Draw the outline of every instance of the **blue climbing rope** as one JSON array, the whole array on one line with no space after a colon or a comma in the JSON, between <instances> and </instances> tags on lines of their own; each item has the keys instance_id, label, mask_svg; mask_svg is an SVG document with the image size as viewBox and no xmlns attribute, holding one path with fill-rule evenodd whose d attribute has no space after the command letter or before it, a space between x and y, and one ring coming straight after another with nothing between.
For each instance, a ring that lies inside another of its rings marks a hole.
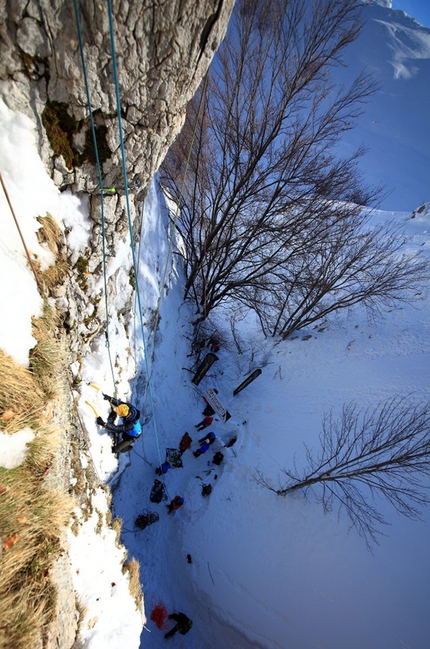
<instances>
[{"instance_id":1,"label":"blue climbing rope","mask_svg":"<svg viewBox=\"0 0 430 649\"><path fill-rule=\"evenodd\" d=\"M150 403L154 430L159 460L161 465L161 456L155 415L154 402L151 383L149 375L150 368L149 367L147 349L145 337L142 308L140 296L138 273L135 250L130 205L126 164L126 158L123 134L121 111L121 105L119 89L117 64L114 33L112 7L111 0L106 0L108 11L112 61L116 100L118 125L120 142L122 169L124 182L127 214L133 265L135 276L141 331L144 350L145 364L149 389Z\"/></svg>"},{"instance_id":2,"label":"blue climbing rope","mask_svg":"<svg viewBox=\"0 0 430 649\"><path fill-rule=\"evenodd\" d=\"M111 373L113 382L114 394L116 394L116 385L110 346L109 335L109 317L108 304L107 281L106 249L105 240L105 225L103 185L102 174L98 148L97 144L96 133L90 96L87 72L84 53L79 14L77 4L77 0L73 0L75 16L81 60L90 119L92 136L95 153L97 170L99 179L101 207L102 252L103 264L104 293L106 320L106 329L105 334Z\"/></svg>"}]
</instances>

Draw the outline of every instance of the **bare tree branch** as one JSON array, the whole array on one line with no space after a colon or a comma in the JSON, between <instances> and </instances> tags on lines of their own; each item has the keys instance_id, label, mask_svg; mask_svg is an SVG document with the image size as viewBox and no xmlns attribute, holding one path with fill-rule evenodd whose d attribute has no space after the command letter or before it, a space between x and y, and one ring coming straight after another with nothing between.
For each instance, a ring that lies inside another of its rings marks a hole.
<instances>
[{"instance_id":1,"label":"bare tree branch","mask_svg":"<svg viewBox=\"0 0 430 649\"><path fill-rule=\"evenodd\" d=\"M295 491L312 489L325 511L330 513L336 505L339 510L345 509L353 525L365 539L369 549L377 540L380 525L388 524L374 503L377 498L384 498L401 514L410 518L419 518L421 507L430 502L426 480L430 474L430 403L413 404L407 397L394 397L374 408L359 410L355 403L344 405L340 420L334 419L332 412L324 417L320 439L320 449L315 453L306 447L307 467L302 471L284 471L287 481L278 488L272 486L264 476L257 474L259 483L278 494L284 496Z\"/></svg>"},{"instance_id":2,"label":"bare tree branch","mask_svg":"<svg viewBox=\"0 0 430 649\"><path fill-rule=\"evenodd\" d=\"M264 333L284 337L341 309L347 309L359 303L376 312L398 300L410 300L426 271L426 263L401 255L402 236L390 225L371 230L368 211L362 207L374 204L381 190L366 186L357 170L357 161L365 151L361 149L341 159L334 152L343 132L353 128L375 86L363 73L348 86L333 87L330 71L341 63L341 51L356 38L361 28L359 7L356 0L316 0L311 4L305 0L238 0L228 34L211 67L208 83L199 92L205 92L202 112L197 116L200 95L190 103L185 126L161 168L162 185L181 209L178 227L185 244L186 297L195 300L200 320L205 319L211 311L229 298L256 312ZM185 162L191 150L188 176L181 192Z\"/></svg>"}]
</instances>

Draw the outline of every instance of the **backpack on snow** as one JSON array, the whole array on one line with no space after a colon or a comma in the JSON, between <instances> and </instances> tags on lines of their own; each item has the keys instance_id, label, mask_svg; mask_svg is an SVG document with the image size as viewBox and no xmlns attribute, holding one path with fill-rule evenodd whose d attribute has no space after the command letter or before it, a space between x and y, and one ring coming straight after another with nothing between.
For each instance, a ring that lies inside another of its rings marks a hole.
<instances>
[{"instance_id":1,"label":"backpack on snow","mask_svg":"<svg viewBox=\"0 0 430 649\"><path fill-rule=\"evenodd\" d=\"M159 521L159 514L155 512L149 512L146 510L144 510L143 513L138 516L135 521L135 527L143 531L147 526Z\"/></svg>"},{"instance_id":2,"label":"backpack on snow","mask_svg":"<svg viewBox=\"0 0 430 649\"><path fill-rule=\"evenodd\" d=\"M150 493L150 500L155 503L159 503L163 500L166 500L167 497L165 493L165 486L162 482L157 479L155 479L153 486Z\"/></svg>"}]
</instances>

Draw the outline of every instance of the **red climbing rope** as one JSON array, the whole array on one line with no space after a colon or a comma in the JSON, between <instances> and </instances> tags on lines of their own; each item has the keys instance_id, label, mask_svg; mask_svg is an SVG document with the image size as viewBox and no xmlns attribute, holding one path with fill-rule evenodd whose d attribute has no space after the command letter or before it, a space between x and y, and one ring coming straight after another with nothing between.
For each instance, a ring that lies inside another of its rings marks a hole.
<instances>
[{"instance_id":1,"label":"red climbing rope","mask_svg":"<svg viewBox=\"0 0 430 649\"><path fill-rule=\"evenodd\" d=\"M155 623L160 630L165 630L168 626L167 622L168 614L166 608L161 600L158 602L156 602L153 597L152 603L153 605L153 609L150 616L150 619L155 622Z\"/></svg>"}]
</instances>

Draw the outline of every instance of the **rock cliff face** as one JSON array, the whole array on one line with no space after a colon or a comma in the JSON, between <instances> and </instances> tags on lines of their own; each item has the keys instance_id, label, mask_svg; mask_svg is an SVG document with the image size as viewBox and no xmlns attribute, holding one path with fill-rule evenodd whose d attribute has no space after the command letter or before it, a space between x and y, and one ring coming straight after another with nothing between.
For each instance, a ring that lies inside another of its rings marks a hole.
<instances>
[{"instance_id":1,"label":"rock cliff face","mask_svg":"<svg viewBox=\"0 0 430 649\"><path fill-rule=\"evenodd\" d=\"M182 126L186 104L196 90L208 67L213 55L224 35L235 0L111 0L122 114L129 178L140 180L142 195L149 180L157 170L170 144ZM0 91L9 107L37 119L39 151L58 186L70 185L74 191L93 191L98 183L78 36L74 5L70 0L6 0L0 6ZM101 0L76 0L91 102L96 124L99 153L103 166L103 183L106 188L122 183L121 163L111 48L108 3Z\"/></svg>"},{"instance_id":2,"label":"rock cliff face","mask_svg":"<svg viewBox=\"0 0 430 649\"><path fill-rule=\"evenodd\" d=\"M28 115L36 124L38 149L48 171L59 189L68 188L82 195L89 194L89 211L93 224L87 250L80 253L64 250L71 269L71 282L57 288L53 297L61 297L65 326L74 331L70 341L72 353L84 353L86 344L103 326L104 314L92 313L90 329L82 316L101 270L99 175L97 171L79 39L80 34L85 64L87 82L94 119L104 187L124 188L110 31L110 17L113 26L128 180L133 186L130 203L132 223L150 181L183 123L187 103L196 91L226 30L235 0L68 0L5 0L0 6L0 95L11 109ZM105 200L105 245L108 259L115 255L119 238L127 236L127 218L124 191ZM107 290L113 291L112 281ZM85 282L79 281L85 273Z\"/></svg>"},{"instance_id":3,"label":"rock cliff face","mask_svg":"<svg viewBox=\"0 0 430 649\"><path fill-rule=\"evenodd\" d=\"M67 277L50 291L63 315L63 325L71 360L83 357L92 340L104 331L106 317L96 285L101 273L100 200L97 190L99 180L96 166L74 6L72 0L4 0L0 5L0 95L10 109L28 115L36 124L38 149L48 171L59 189L69 187L73 192L90 195L89 208L92 226L86 250L70 249L66 232L58 253L67 265ZM132 192L132 221L149 183L182 125L187 104L199 85L224 34L235 0L111 0L128 177L139 190ZM96 128L104 187L123 187L123 181L107 2L100 0L76 0L91 102ZM66 559L60 557L51 578L57 585L58 611L45 639L37 645L49 649L59 646L68 649L73 645L77 628L74 594ZM114 256L120 239L124 240L127 233L124 195L112 195L105 203L105 239L107 258ZM71 413L69 424L63 427L66 447L71 436L83 449L88 445L71 402L67 410ZM129 270L120 267L108 281L108 303L114 303L118 274ZM132 298L132 281L126 288L127 301L120 315L127 321ZM58 472L67 478L68 471Z\"/></svg>"}]
</instances>

